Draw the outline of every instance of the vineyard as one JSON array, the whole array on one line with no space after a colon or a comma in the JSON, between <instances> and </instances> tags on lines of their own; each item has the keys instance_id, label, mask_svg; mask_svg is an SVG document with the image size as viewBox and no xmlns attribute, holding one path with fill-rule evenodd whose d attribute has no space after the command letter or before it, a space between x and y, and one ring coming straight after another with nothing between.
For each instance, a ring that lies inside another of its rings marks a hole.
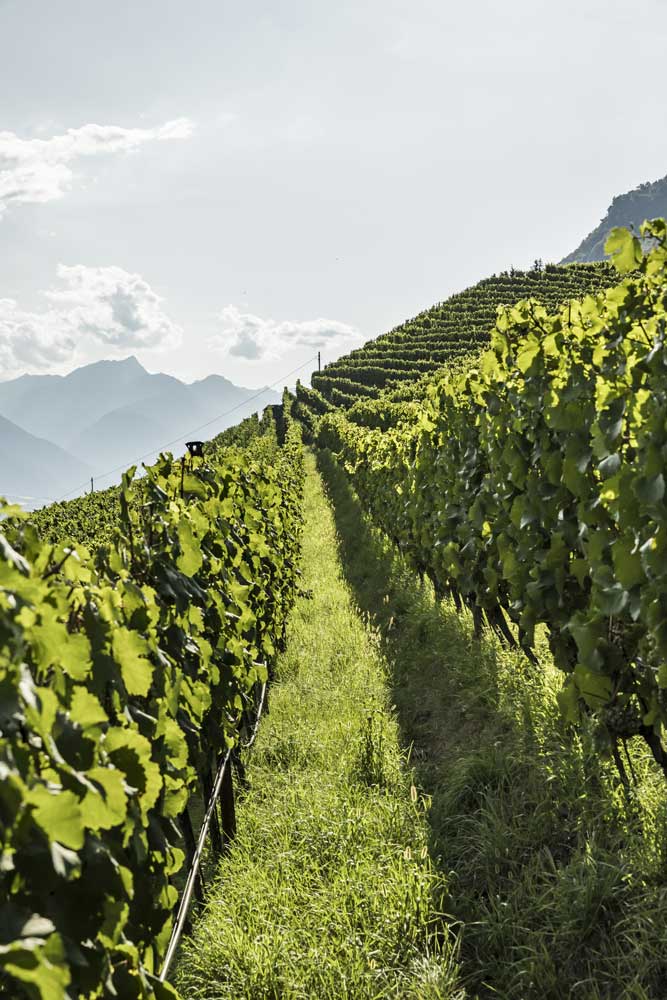
<instances>
[{"instance_id":1,"label":"vineyard","mask_svg":"<svg viewBox=\"0 0 667 1000\"><path fill-rule=\"evenodd\" d=\"M537 262L532 272L513 271L489 278L429 309L407 322L325 367L323 371L311 375L312 390L302 386L297 389L297 398L318 413L328 404L345 409L365 399L377 397L382 391L391 393L424 377L428 378L455 358L477 351L488 343L488 335L495 322L497 307L530 298L538 299L550 312L566 301L599 291L615 283L614 269L608 264L576 264L563 267Z\"/></svg>"},{"instance_id":2,"label":"vineyard","mask_svg":"<svg viewBox=\"0 0 667 1000\"><path fill-rule=\"evenodd\" d=\"M119 487L28 514L6 504L0 510L0 834L0 997L15 1000L347 998L351 1000L562 1000L660 1000L667 972L661 920L667 889L667 516L665 504L667 437L667 224L655 219L637 235L615 229L607 244L612 264L548 265L487 279L327 367L276 406L205 443L203 456L164 456L140 475L130 468ZM205 886L198 866L206 837L212 846ZM218 793L234 781L237 794L218 808Z\"/></svg>"},{"instance_id":3,"label":"vineyard","mask_svg":"<svg viewBox=\"0 0 667 1000\"><path fill-rule=\"evenodd\" d=\"M112 543L121 522L121 488L112 487L105 490L97 491L76 499L57 502L31 513L30 520L36 527L42 540L51 543L61 543L69 540L93 548ZM259 437L271 433L271 425L267 417L260 421L256 414L217 435L211 444L209 454L213 447L216 453L222 448L231 446L246 447ZM140 513L143 505L150 502L143 492L143 483L138 480L133 483L129 498L129 504L135 512Z\"/></svg>"},{"instance_id":4,"label":"vineyard","mask_svg":"<svg viewBox=\"0 0 667 1000\"><path fill-rule=\"evenodd\" d=\"M489 350L431 384L415 419L385 431L355 424L340 413L327 414L320 423L319 441L340 456L357 492L378 522L421 573L429 576L437 593L471 609L479 635L484 621L511 645L517 644L533 659L536 627L546 627L555 664L567 676L558 700L567 719L575 723L583 713L597 719L599 743L613 754L625 784L629 781L618 746L631 737L640 736L667 777L667 754L661 740L667 720L667 631L664 472L667 384L663 346L666 329L667 235L664 222L656 221L642 230L659 244L644 258L638 238L617 230L608 243L620 271L634 272L618 285L553 312L532 299L499 311Z\"/></svg>"},{"instance_id":5,"label":"vineyard","mask_svg":"<svg viewBox=\"0 0 667 1000\"><path fill-rule=\"evenodd\" d=\"M164 997L177 995L159 976L178 897L174 879L190 858L190 801L208 788L220 757L234 748L253 717L258 695L281 648L296 589L303 471L298 431L292 424L281 447L271 426L250 422L235 434L226 433L208 444L204 458L178 461L166 455L138 481L130 468L120 487L29 518L6 506L0 570L0 686L3 692L0 742L2 845L2 945L0 949L0 995L54 1000L77 996Z\"/></svg>"}]
</instances>

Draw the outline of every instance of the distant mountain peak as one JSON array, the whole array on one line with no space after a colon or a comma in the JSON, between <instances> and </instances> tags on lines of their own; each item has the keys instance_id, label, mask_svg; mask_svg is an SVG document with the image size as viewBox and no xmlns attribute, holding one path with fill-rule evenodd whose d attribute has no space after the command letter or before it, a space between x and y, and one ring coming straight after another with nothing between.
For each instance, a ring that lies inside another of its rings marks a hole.
<instances>
[{"instance_id":1,"label":"distant mountain peak","mask_svg":"<svg viewBox=\"0 0 667 1000\"><path fill-rule=\"evenodd\" d=\"M141 364L135 355L130 355L125 358L117 359L104 359L81 366L70 373L72 375L82 372L90 372L91 370L104 368L117 370L121 369L134 370L138 372L146 372L146 370Z\"/></svg>"},{"instance_id":2,"label":"distant mountain peak","mask_svg":"<svg viewBox=\"0 0 667 1000\"><path fill-rule=\"evenodd\" d=\"M223 383L230 385L234 384L224 376L214 373L212 373L202 378L196 380L190 384L193 385L200 385L216 383L216 384Z\"/></svg>"},{"instance_id":3,"label":"distant mountain peak","mask_svg":"<svg viewBox=\"0 0 667 1000\"><path fill-rule=\"evenodd\" d=\"M64 377L29 376L0 384L0 470L5 466L0 488L17 495L56 495L85 480L88 472L97 478L111 469L128 466L162 449L167 441L181 451L193 428L200 428L210 437L268 404L279 402L279 394L238 387L221 375L212 375L190 385L171 375L147 372L133 354L125 358L99 361L79 368ZM70 474L59 476L57 455ZM25 433L21 443L17 433ZM44 474L37 475L44 464Z\"/></svg>"},{"instance_id":4,"label":"distant mountain peak","mask_svg":"<svg viewBox=\"0 0 667 1000\"><path fill-rule=\"evenodd\" d=\"M660 217L667 217L667 176L653 182L645 182L628 192L614 197L604 217L599 224L581 243L576 249L561 261L562 264L599 261L606 259L604 248L609 232L615 227L634 227L637 231L644 220Z\"/></svg>"}]
</instances>

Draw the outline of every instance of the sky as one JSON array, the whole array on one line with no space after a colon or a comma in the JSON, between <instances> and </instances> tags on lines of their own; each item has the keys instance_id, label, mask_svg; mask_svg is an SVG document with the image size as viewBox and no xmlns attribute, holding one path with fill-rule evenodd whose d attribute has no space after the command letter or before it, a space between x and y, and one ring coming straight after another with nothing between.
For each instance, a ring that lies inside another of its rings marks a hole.
<instances>
[{"instance_id":1,"label":"sky","mask_svg":"<svg viewBox=\"0 0 667 1000\"><path fill-rule=\"evenodd\" d=\"M86 362L135 354L150 371L165 371L188 381L216 372L250 388L294 381L294 368L307 378L319 349L323 364L493 272L563 258L598 223L614 195L667 174L667 133L663 62L667 44L667 0L504 0L472 0L455 4L442 0L280 0L113 0L0 0L0 379L31 372L66 372Z\"/></svg>"}]
</instances>

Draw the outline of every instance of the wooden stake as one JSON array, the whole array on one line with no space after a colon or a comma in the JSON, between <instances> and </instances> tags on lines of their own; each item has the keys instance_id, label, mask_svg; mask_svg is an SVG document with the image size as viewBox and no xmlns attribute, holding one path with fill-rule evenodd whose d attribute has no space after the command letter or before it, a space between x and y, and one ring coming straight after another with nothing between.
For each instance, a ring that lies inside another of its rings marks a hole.
<instances>
[{"instance_id":1,"label":"wooden stake","mask_svg":"<svg viewBox=\"0 0 667 1000\"><path fill-rule=\"evenodd\" d=\"M236 831L236 823L234 793L231 760L229 765L225 770L223 777L221 789L220 802L222 821L223 844L227 847L230 841L235 837Z\"/></svg>"}]
</instances>

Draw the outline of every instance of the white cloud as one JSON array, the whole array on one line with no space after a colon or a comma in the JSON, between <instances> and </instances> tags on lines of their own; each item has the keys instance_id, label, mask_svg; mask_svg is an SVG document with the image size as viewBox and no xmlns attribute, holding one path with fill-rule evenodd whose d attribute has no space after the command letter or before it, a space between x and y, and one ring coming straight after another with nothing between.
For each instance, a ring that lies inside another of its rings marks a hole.
<instances>
[{"instance_id":1,"label":"white cloud","mask_svg":"<svg viewBox=\"0 0 667 1000\"><path fill-rule=\"evenodd\" d=\"M65 326L55 312L32 313L22 310L14 299L0 299L0 370L3 376L8 377L19 374L25 370L44 370L66 361L76 351L76 341L72 331Z\"/></svg>"},{"instance_id":2,"label":"white cloud","mask_svg":"<svg viewBox=\"0 0 667 1000\"><path fill-rule=\"evenodd\" d=\"M142 277L114 266L106 267L67 266L60 265L58 275L63 287L44 292L49 305L42 311L26 312L13 299L0 299L0 371L7 377L26 371L42 371L73 360L90 345L104 345L106 353L145 348L167 349L178 345L182 336L182 330L168 318L162 307L162 300Z\"/></svg>"},{"instance_id":3,"label":"white cloud","mask_svg":"<svg viewBox=\"0 0 667 1000\"><path fill-rule=\"evenodd\" d=\"M71 163L81 157L133 150L147 142L187 138L193 132L193 125L188 118L180 118L154 128L127 128L90 124L47 139L22 139L11 131L0 131L0 217L11 203L42 203L61 198L71 187L75 176Z\"/></svg>"},{"instance_id":4,"label":"white cloud","mask_svg":"<svg viewBox=\"0 0 667 1000\"><path fill-rule=\"evenodd\" d=\"M242 313L235 305L228 305L220 312L221 329L210 341L210 346L224 350L227 354L251 360L281 357L286 350L302 347L316 351L325 347L333 354L349 349L362 340L359 331L346 323L322 318L302 321L286 320L279 322L269 318L265 319L249 313Z\"/></svg>"},{"instance_id":5,"label":"white cloud","mask_svg":"<svg viewBox=\"0 0 667 1000\"><path fill-rule=\"evenodd\" d=\"M101 267L73 266L59 265L58 276L65 285L63 289L49 291L45 293L54 311L83 337L88 336L101 343L118 348L170 348L178 345L181 338L181 331L162 310L162 300L140 275L130 273L117 266Z\"/></svg>"}]
</instances>

